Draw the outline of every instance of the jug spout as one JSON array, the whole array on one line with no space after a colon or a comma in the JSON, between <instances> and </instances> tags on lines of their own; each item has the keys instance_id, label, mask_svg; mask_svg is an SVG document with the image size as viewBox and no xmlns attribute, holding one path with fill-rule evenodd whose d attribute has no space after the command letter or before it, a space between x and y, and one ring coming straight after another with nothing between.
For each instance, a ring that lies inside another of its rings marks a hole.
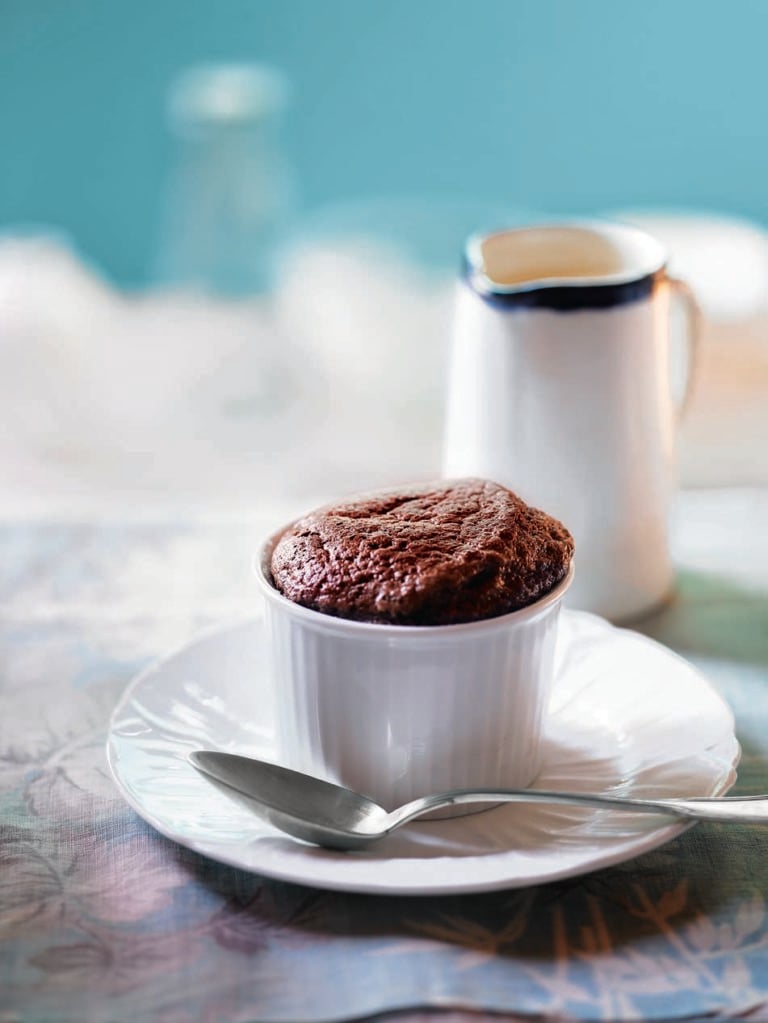
<instances>
[{"instance_id":1,"label":"jug spout","mask_svg":"<svg viewBox=\"0 0 768 1023\"><path fill-rule=\"evenodd\" d=\"M487 299L511 308L537 306L561 309L605 307L646 297L663 274L667 257L660 243L640 229L596 222L553 224L516 228L470 238L465 251L465 276L472 289Z\"/></svg>"}]
</instances>

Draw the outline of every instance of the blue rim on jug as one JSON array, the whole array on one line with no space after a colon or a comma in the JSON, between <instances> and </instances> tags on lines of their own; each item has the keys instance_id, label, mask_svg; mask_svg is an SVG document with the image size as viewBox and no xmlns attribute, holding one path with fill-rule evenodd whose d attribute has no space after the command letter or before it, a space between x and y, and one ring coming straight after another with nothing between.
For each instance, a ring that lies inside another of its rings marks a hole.
<instances>
[{"instance_id":1,"label":"blue rim on jug","mask_svg":"<svg viewBox=\"0 0 768 1023\"><path fill-rule=\"evenodd\" d=\"M472 235L467 241L463 256L463 277L472 290L491 305L510 310L535 308L564 312L621 306L649 298L665 277L667 254L659 241L640 229L629 225L595 221L565 221L512 228L496 232ZM593 259L592 272L563 272L554 257L553 269L534 276L522 274L519 280L505 281L489 272L487 250L489 246L506 245L507 253L524 259L523 247L533 242L540 247L536 257L541 260L542 243L547 244L551 252L558 253L558 241L579 242L604 247L603 259L609 248L613 263L602 265Z\"/></svg>"}]
</instances>

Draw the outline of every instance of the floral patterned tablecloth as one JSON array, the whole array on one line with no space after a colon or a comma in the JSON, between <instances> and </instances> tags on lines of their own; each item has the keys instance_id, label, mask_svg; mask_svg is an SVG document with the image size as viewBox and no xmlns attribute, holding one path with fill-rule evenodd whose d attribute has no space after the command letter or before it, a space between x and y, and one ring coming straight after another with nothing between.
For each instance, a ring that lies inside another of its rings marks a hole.
<instances>
[{"instance_id":1,"label":"floral patterned tablecloth","mask_svg":"<svg viewBox=\"0 0 768 1023\"><path fill-rule=\"evenodd\" d=\"M255 600L248 562L264 520L192 517L125 521L5 521L0 528L0 1023L226 1023L230 1021L319 1021L388 1013L448 1021L490 1019L489 1012L574 1020L738 1018L768 1020L768 829L713 826L694 828L659 850L613 868L531 889L428 899L340 894L271 881L203 858L155 834L118 796L106 769L104 742L108 717L121 691L139 669L211 625L244 616ZM733 706L744 752L737 792L768 790L768 491L684 494L677 519L675 550L681 571L678 598L640 627L700 665Z\"/></svg>"}]
</instances>

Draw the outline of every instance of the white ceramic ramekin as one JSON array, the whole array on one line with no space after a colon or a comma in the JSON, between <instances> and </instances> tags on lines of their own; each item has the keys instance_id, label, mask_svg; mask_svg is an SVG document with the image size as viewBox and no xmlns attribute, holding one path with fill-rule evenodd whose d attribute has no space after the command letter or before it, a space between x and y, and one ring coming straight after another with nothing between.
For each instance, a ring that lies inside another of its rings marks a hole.
<instances>
[{"instance_id":1,"label":"white ceramic ramekin","mask_svg":"<svg viewBox=\"0 0 768 1023\"><path fill-rule=\"evenodd\" d=\"M562 599L573 578L573 565L563 582L533 605L500 617L459 625L420 627L360 623L319 613L288 600L273 586L268 569L277 534L264 544L254 564L264 599L269 661L275 692L279 758L284 765L343 784L370 797L389 810L421 795L458 788L528 786L539 770L542 726L552 681L557 621Z\"/></svg>"}]
</instances>

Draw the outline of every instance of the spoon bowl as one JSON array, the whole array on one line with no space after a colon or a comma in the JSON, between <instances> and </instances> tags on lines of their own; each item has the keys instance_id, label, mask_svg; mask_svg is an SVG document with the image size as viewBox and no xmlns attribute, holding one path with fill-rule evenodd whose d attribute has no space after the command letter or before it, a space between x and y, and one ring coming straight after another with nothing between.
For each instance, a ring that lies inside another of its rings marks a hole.
<instances>
[{"instance_id":1,"label":"spoon bowl","mask_svg":"<svg viewBox=\"0 0 768 1023\"><path fill-rule=\"evenodd\" d=\"M768 795L737 797L703 797L664 799L640 799L600 793L558 792L529 789L465 789L425 796L388 811L367 797L342 786L266 761L218 751L198 750L189 754L190 763L229 795L285 833L315 845L345 851L366 848L408 822L437 809L458 805L481 803L548 803L664 815L691 820L707 820L727 823L768 824Z\"/></svg>"}]
</instances>

